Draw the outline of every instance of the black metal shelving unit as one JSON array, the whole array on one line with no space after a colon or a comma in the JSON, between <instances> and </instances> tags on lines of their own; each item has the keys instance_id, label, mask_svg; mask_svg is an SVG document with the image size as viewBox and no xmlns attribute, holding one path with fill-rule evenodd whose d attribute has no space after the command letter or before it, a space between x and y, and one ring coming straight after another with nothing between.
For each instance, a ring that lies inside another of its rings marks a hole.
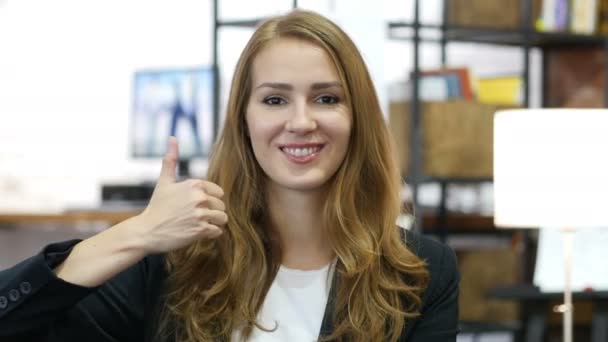
<instances>
[{"instance_id":1,"label":"black metal shelving unit","mask_svg":"<svg viewBox=\"0 0 608 342\"><path fill-rule=\"evenodd\" d=\"M254 18L234 20L221 20L219 17L219 6L220 0L213 0L213 29L212 42L213 46L212 53L212 66L214 74L213 110L213 130L214 140L216 139L219 132L220 123L221 115L220 117L221 83L220 74L218 40L219 30L223 27L229 27L254 28L266 18ZM292 4L291 9L296 9L298 6L298 0L292 0Z\"/></svg>"},{"instance_id":2,"label":"black metal shelving unit","mask_svg":"<svg viewBox=\"0 0 608 342\"><path fill-rule=\"evenodd\" d=\"M523 46L526 38L526 32L522 30L476 27L450 25L418 24L418 30L442 30L445 38L423 38L421 41L442 43L444 40L444 46L448 42L469 42L494 45L519 46ZM550 48L555 47L561 48L570 46L575 47L588 46L595 47L603 43L605 37L597 35L590 35L571 33L549 32L541 32L533 31L528 34L530 47ZM389 38L397 40L413 40L407 34L417 26L412 22L388 22L389 34Z\"/></svg>"},{"instance_id":3,"label":"black metal shelving unit","mask_svg":"<svg viewBox=\"0 0 608 342\"><path fill-rule=\"evenodd\" d=\"M532 48L539 48L542 52L542 81L543 87L542 104L546 103L547 65L547 52L554 49L573 48L604 47L606 54L605 63L608 67L608 38L600 35L589 35L560 32L537 32L533 26L532 1L520 0L521 23L518 29L503 29L454 25L449 24L450 0L443 0L442 20L440 25L425 24L420 21L420 0L414 0L414 20L389 22L387 28L389 39L413 42L412 95L411 100L410 163L407 178L408 183L412 190L412 203L415 213L422 213L418 197L420 184L432 182L440 185L441 192L440 203L436 211L438 227L434 229L442 240L446 239L449 229L446 225L448 213L446 202L448 184L459 183L468 183L491 182L492 178L447 178L429 177L422 172L422 150L421 109L418 79L420 74L420 44L423 42L438 43L441 49L441 63L444 68L447 64L447 45L451 43L476 43L480 44L519 47L522 49L523 66L522 76L523 84L523 107L528 107L530 103L530 53ZM423 231L422 219L417 219L414 224L414 230ZM608 86L606 86L604 96L605 106L608 107ZM431 37L424 37L427 31L438 33ZM608 72L606 72L605 84L608 85Z\"/></svg>"},{"instance_id":4,"label":"black metal shelving unit","mask_svg":"<svg viewBox=\"0 0 608 342\"><path fill-rule=\"evenodd\" d=\"M606 70L604 77L604 106L608 108L608 37L599 35L587 35L562 32L537 32L533 26L532 9L532 1L520 0L520 26L516 29L499 29L453 25L448 22L450 0L443 0L442 22L438 25L429 25L420 22L420 0L414 0L414 21L404 22L388 22L388 39L413 42L412 94L411 101L410 164L406 180L412 189L412 205L417 213L421 213L418 196L420 184L432 182L439 184L441 189L440 202L434 213L433 232L437 232L440 238L445 241L450 229L459 227L447 227L449 214L446 206L447 186L454 183L471 184L482 182L491 182L492 178L446 178L430 177L422 172L422 139L420 101L418 80L420 73L419 55L421 41L440 44L442 68L447 66L447 45L453 43L473 43L517 47L521 48L523 63L522 77L523 83L523 107L530 107L530 53L533 48L540 48L542 55L542 105L547 104L548 66L548 58L549 52L567 48L574 49L598 47L604 49L604 63ZM532 238L528 229L521 231L524 252L521 278L531 283L534 267ZM418 214L413 228L422 232L422 217ZM421 35L421 31L433 31L439 34L429 38ZM527 312L522 305L521 312L521 319L526 322ZM526 326L519 329L519 336L527 336Z\"/></svg>"},{"instance_id":5,"label":"black metal shelving unit","mask_svg":"<svg viewBox=\"0 0 608 342\"><path fill-rule=\"evenodd\" d=\"M522 30L513 30L472 27L466 27L448 24L450 0L443 0L442 20L440 25L425 24L420 21L420 0L414 0L414 21L406 22L388 22L388 39L413 42L412 94L410 103L411 107L410 146L410 160L407 181L412 190L412 203L415 213L422 213L418 198L419 186L424 183L438 183L440 187L440 201L436 214L438 218L436 221L438 226L434 231L438 232L441 239L445 241L449 230L446 225L448 212L446 205L447 190L448 184L459 183L476 183L492 180L488 179L456 178L452 179L426 176L422 171L422 138L420 100L418 79L420 74L419 51L421 42L439 43L441 50L441 67L447 67L447 44L454 42L459 42L515 46L523 47L524 69L523 73L524 93L523 106L529 106L529 55L532 43L553 42L553 35L539 35L532 38L531 15L531 5L528 1L522 0ZM422 36L420 31L434 31L440 33L440 38L431 38ZM422 220L417 219L414 224L414 230L423 231Z\"/></svg>"}]
</instances>

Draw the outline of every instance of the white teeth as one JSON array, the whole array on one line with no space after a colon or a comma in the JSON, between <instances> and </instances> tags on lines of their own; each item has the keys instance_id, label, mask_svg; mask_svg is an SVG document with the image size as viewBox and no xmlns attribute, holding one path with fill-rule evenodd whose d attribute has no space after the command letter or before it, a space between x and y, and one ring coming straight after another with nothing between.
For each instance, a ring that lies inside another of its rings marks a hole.
<instances>
[{"instance_id":1,"label":"white teeth","mask_svg":"<svg viewBox=\"0 0 608 342\"><path fill-rule=\"evenodd\" d=\"M287 153L294 156L299 157L304 157L312 154L313 153L317 152L322 148L320 147L312 147L308 148L283 148L282 150Z\"/></svg>"}]
</instances>

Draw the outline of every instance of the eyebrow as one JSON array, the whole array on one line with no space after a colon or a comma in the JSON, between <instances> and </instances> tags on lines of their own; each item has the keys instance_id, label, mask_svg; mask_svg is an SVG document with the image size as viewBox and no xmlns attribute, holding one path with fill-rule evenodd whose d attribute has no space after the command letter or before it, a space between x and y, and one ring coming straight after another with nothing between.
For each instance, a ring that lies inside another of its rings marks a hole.
<instances>
[{"instance_id":1,"label":"eyebrow","mask_svg":"<svg viewBox=\"0 0 608 342\"><path fill-rule=\"evenodd\" d=\"M293 90L293 86L287 83L273 82L266 82L257 86L256 89L264 88L265 87L282 90ZM312 84L310 88L313 90L320 90L335 87L342 88L341 82L320 82Z\"/></svg>"}]
</instances>

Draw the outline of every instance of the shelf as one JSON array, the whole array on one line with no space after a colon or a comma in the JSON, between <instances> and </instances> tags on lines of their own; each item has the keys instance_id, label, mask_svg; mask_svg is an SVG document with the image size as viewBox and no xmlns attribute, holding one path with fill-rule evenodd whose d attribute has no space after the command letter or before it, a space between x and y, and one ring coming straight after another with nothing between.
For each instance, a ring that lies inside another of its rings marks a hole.
<instances>
[{"instance_id":1,"label":"shelf","mask_svg":"<svg viewBox=\"0 0 608 342\"><path fill-rule=\"evenodd\" d=\"M35 213L0 213L0 226L5 225L33 224L52 223L72 224L80 222L99 221L107 222L108 224L113 225L123 221L140 213L142 211L131 209L122 211L112 210L111 211L99 209L99 210L92 209L87 211L83 210L41 214Z\"/></svg>"},{"instance_id":2,"label":"shelf","mask_svg":"<svg viewBox=\"0 0 608 342\"><path fill-rule=\"evenodd\" d=\"M563 292L541 292L537 286L521 284L523 285L511 285L501 286L493 289L488 292L488 298L507 300L559 300L563 299ZM573 292L573 300L608 300L608 291L586 291L582 292Z\"/></svg>"},{"instance_id":3,"label":"shelf","mask_svg":"<svg viewBox=\"0 0 608 342\"><path fill-rule=\"evenodd\" d=\"M493 177L440 177L428 176L419 180L418 183L439 183L443 182L453 184L474 184L486 182L493 182Z\"/></svg>"},{"instance_id":4,"label":"shelf","mask_svg":"<svg viewBox=\"0 0 608 342\"><path fill-rule=\"evenodd\" d=\"M255 19L232 20L219 21L215 24L219 27L224 26L236 27L249 28L255 28L259 24L265 20L267 18L259 18Z\"/></svg>"},{"instance_id":5,"label":"shelf","mask_svg":"<svg viewBox=\"0 0 608 342\"><path fill-rule=\"evenodd\" d=\"M415 183L419 185L421 184L436 183L459 184L468 184L489 183L493 182L493 177L445 177L425 176L421 176ZM401 178L403 178L406 184L411 184L411 178L406 176Z\"/></svg>"},{"instance_id":6,"label":"shelf","mask_svg":"<svg viewBox=\"0 0 608 342\"><path fill-rule=\"evenodd\" d=\"M445 40L448 42L466 42L497 45L518 46L523 46L526 42L526 35L529 39L529 45L533 47L549 48L566 47L592 47L603 46L608 38L607 36L578 34L563 32L529 32L528 36L525 31L521 30L507 29L498 29L478 27L450 26L422 24L418 26L420 33L420 41L439 42L442 40L436 37L427 37L429 32L434 31L440 33L445 29ZM388 35L390 39L401 40L413 40L413 34L412 33L415 26L412 22L390 22L388 25Z\"/></svg>"},{"instance_id":7,"label":"shelf","mask_svg":"<svg viewBox=\"0 0 608 342\"><path fill-rule=\"evenodd\" d=\"M450 233L457 232L503 232L510 233L515 230L499 230L494 225L494 220L493 216L472 215L464 214L458 214L450 213L446 218L445 226L449 227ZM431 233L440 232L435 229L439 224L437 215L432 215L424 214L422 224L425 233Z\"/></svg>"}]
</instances>

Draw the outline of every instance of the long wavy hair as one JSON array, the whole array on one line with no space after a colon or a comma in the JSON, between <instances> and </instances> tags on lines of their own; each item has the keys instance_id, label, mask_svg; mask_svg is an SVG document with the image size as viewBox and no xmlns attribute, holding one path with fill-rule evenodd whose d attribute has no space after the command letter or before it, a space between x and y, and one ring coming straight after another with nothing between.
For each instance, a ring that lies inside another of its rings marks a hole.
<instances>
[{"instance_id":1,"label":"long wavy hair","mask_svg":"<svg viewBox=\"0 0 608 342\"><path fill-rule=\"evenodd\" d=\"M419 314L422 294L428 282L428 273L425 263L410 251L402 239L395 222L401 210L399 193L401 182L392 141L384 120L374 87L362 57L349 37L336 25L322 16L308 11L297 10L262 22L240 56L232 81L225 123L210 160L207 178L223 188L228 222L221 237L216 240L202 240L166 255L169 274L165 313L161 318L161 329L177 341L229 341L234 330L240 330L243 339L249 338L256 327L270 332L274 327L261 326L255 320L280 265L280 257L268 226L268 218L264 187L266 175L256 161L248 135L245 115L252 85L252 64L257 54L270 43L282 38L304 39L324 49L333 62L343 85L353 121L349 147L343 163L329 181L327 195L322 215L330 242L337 259L333 318L334 330L322 340L343 341L397 341L405 326Z\"/></svg>"}]
</instances>

